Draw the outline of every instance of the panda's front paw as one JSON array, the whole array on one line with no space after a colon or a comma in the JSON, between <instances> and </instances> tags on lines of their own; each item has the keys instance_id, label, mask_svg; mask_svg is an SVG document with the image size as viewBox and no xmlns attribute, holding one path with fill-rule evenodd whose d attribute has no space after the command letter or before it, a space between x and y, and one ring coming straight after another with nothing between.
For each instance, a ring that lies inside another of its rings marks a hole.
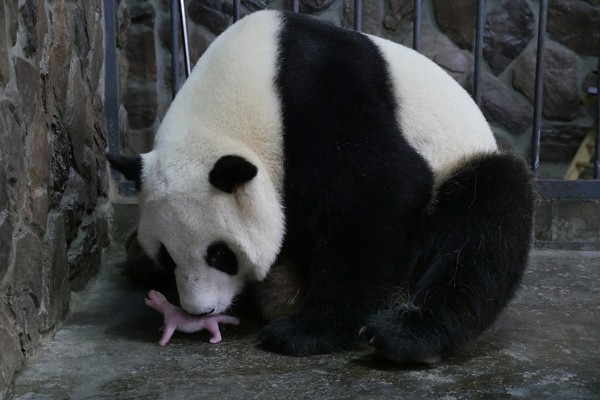
<instances>
[{"instance_id":1,"label":"panda's front paw","mask_svg":"<svg viewBox=\"0 0 600 400\"><path fill-rule=\"evenodd\" d=\"M260 346L265 349L279 353L294 356L305 356L309 355L330 353L340 349L347 343L343 336L332 331L331 327L315 318L309 318L296 314L291 316L277 319L272 322L263 329L259 334Z\"/></svg>"}]
</instances>

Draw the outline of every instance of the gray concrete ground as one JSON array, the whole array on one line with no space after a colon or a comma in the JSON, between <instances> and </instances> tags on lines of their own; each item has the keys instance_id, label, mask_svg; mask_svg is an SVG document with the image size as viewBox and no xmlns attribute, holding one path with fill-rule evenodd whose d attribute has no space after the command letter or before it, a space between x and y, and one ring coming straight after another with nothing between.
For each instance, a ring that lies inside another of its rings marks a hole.
<instances>
[{"instance_id":1,"label":"gray concrete ground","mask_svg":"<svg viewBox=\"0 0 600 400\"><path fill-rule=\"evenodd\" d=\"M158 347L160 316L143 304L144 293L131 287L115 266L121 254L112 254L96 282L81 295L69 320L16 378L10 394L16 399L190 399L194 398L233 399L305 398L348 399L404 398L409 399L600 399L600 252L534 251L522 290L493 329L474 343L447 357L440 364L428 367L400 367L372 357L368 348L341 354L296 358L269 353L256 348L255 337L260 324L245 319L238 328L225 330L222 344L210 345L206 332L195 334L176 334L166 349Z\"/></svg>"}]
</instances>

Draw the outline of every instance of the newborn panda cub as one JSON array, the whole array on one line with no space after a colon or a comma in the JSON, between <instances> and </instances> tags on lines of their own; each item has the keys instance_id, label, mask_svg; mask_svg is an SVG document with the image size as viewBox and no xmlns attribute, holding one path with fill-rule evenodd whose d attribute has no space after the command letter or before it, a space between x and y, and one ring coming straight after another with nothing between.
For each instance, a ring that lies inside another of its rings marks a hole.
<instances>
[{"instance_id":1,"label":"newborn panda cub","mask_svg":"<svg viewBox=\"0 0 600 400\"><path fill-rule=\"evenodd\" d=\"M175 330L187 333L191 333L200 331L204 329L208 330L213 335L209 342L215 344L220 343L222 338L219 328L219 323L238 325L240 319L225 315L208 315L204 316L187 314L184 310L169 303L165 297L159 292L151 290L145 300L146 304L156 310L164 316L164 324L162 328L163 334L159 344L161 346L166 346L173 334Z\"/></svg>"}]
</instances>

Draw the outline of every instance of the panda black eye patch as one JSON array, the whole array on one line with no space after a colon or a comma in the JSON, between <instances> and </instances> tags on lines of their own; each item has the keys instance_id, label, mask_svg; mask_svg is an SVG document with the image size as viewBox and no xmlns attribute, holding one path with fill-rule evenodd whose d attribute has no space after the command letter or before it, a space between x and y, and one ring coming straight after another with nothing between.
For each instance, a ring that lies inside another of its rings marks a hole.
<instances>
[{"instance_id":1,"label":"panda black eye patch","mask_svg":"<svg viewBox=\"0 0 600 400\"><path fill-rule=\"evenodd\" d=\"M205 259L206 263L211 267L230 275L236 275L238 271L238 264L236 255L232 252L226 244L222 242L215 242L208 247Z\"/></svg>"},{"instance_id":2,"label":"panda black eye patch","mask_svg":"<svg viewBox=\"0 0 600 400\"><path fill-rule=\"evenodd\" d=\"M177 265L176 264L172 258L163 243L161 245L158 256L158 260L160 265L164 268L169 271L174 271Z\"/></svg>"}]
</instances>

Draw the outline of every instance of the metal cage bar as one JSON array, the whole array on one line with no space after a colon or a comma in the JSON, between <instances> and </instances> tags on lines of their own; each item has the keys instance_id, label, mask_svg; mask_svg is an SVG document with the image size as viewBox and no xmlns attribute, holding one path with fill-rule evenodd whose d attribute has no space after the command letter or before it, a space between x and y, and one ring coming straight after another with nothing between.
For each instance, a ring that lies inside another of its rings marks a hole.
<instances>
[{"instance_id":1,"label":"metal cage bar","mask_svg":"<svg viewBox=\"0 0 600 400\"><path fill-rule=\"evenodd\" d=\"M238 21L240 18L240 10L241 6L240 4L240 0L233 0L233 21L234 23Z\"/></svg>"},{"instance_id":2,"label":"metal cage bar","mask_svg":"<svg viewBox=\"0 0 600 400\"><path fill-rule=\"evenodd\" d=\"M534 113L533 120L531 155L532 170L535 177L537 177L539 167L540 157L541 124L542 114L543 83L544 65L545 34L546 32L548 5L548 0L540 0L538 30L535 81Z\"/></svg>"},{"instance_id":3,"label":"metal cage bar","mask_svg":"<svg viewBox=\"0 0 600 400\"><path fill-rule=\"evenodd\" d=\"M354 0L354 30L361 32L362 30L362 0Z\"/></svg>"},{"instance_id":4,"label":"metal cage bar","mask_svg":"<svg viewBox=\"0 0 600 400\"><path fill-rule=\"evenodd\" d=\"M595 119L596 131L594 149L594 165L593 176L595 180L600 179L600 52L598 55L598 63L596 85L596 117Z\"/></svg>"},{"instance_id":5,"label":"metal cage bar","mask_svg":"<svg viewBox=\"0 0 600 400\"><path fill-rule=\"evenodd\" d=\"M108 143L108 148L109 152L120 153L120 139L118 122L119 104L118 72L117 67L116 50L117 46L116 41L116 13L114 0L104 0L104 5L105 41L105 93L104 110L107 123Z\"/></svg>"},{"instance_id":6,"label":"metal cage bar","mask_svg":"<svg viewBox=\"0 0 600 400\"><path fill-rule=\"evenodd\" d=\"M116 24L116 12L114 0L103 0L104 13L105 33L105 88L104 111L107 125L108 145L108 151L117 154L121 153L121 147L119 125L119 110L120 106L119 97L119 85L117 59ZM118 193L125 196L134 196L136 192L133 182L123 181L120 173L112 169L110 173Z\"/></svg>"},{"instance_id":7,"label":"metal cage bar","mask_svg":"<svg viewBox=\"0 0 600 400\"><path fill-rule=\"evenodd\" d=\"M180 13L181 23L181 32L183 40L183 46L185 66L186 76L187 78L191 73L191 65L190 61L189 48L187 24L186 10L184 0L179 0ZM172 54L178 54L176 52Z\"/></svg>"},{"instance_id":8,"label":"metal cage bar","mask_svg":"<svg viewBox=\"0 0 600 400\"><path fill-rule=\"evenodd\" d=\"M179 3L174 0L171 3L170 13L171 29L171 71L172 93L172 98L175 98L179 88L179 59L178 55L179 43L179 27L180 23L179 18Z\"/></svg>"},{"instance_id":9,"label":"metal cage bar","mask_svg":"<svg viewBox=\"0 0 600 400\"><path fill-rule=\"evenodd\" d=\"M479 106L481 102L481 76L483 52L483 33L485 14L485 0L478 0L477 5L476 23L475 50L474 72L473 77L473 98L476 104Z\"/></svg>"},{"instance_id":10,"label":"metal cage bar","mask_svg":"<svg viewBox=\"0 0 600 400\"><path fill-rule=\"evenodd\" d=\"M422 4L422 0L414 0L414 4L413 6L414 10L413 29L413 49L420 52L421 36L421 26Z\"/></svg>"},{"instance_id":11,"label":"metal cage bar","mask_svg":"<svg viewBox=\"0 0 600 400\"><path fill-rule=\"evenodd\" d=\"M299 13L299 0L291 0L291 11L295 13Z\"/></svg>"},{"instance_id":12,"label":"metal cage bar","mask_svg":"<svg viewBox=\"0 0 600 400\"><path fill-rule=\"evenodd\" d=\"M171 0L171 13L170 17L171 21L171 69L172 95L174 99L179 89L179 35L181 34L183 41L183 48L186 79L191 73L191 65L189 51L189 46L187 30L187 18L184 0Z\"/></svg>"}]
</instances>

